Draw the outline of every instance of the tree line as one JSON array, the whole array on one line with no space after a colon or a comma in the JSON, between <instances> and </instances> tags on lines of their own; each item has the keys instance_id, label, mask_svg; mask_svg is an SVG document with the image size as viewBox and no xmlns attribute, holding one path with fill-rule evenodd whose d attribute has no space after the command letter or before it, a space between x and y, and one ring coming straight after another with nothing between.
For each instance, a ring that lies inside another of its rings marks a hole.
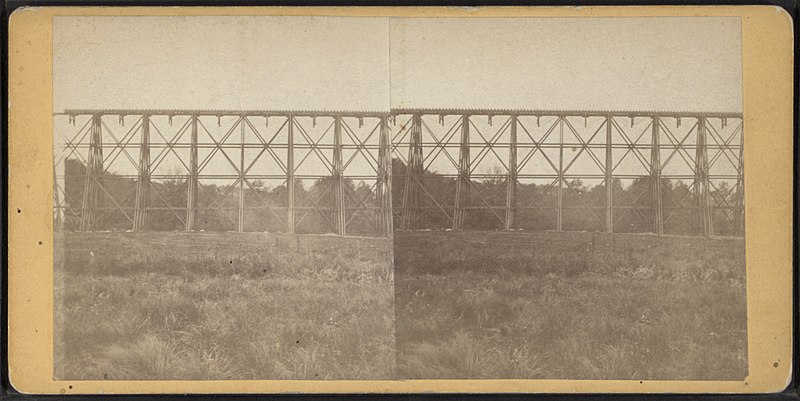
<instances>
[{"instance_id":1,"label":"tree line","mask_svg":"<svg viewBox=\"0 0 800 401\"><path fill-rule=\"evenodd\" d=\"M392 160L392 192L395 228L403 228L402 213L413 213L412 229L447 229L451 227L457 179L432 172L424 172L421 179L424 189L418 186L416 208L403 208L407 166L397 158ZM606 188L603 182L592 184L575 178L562 185L562 229L566 231L605 231L606 209ZM285 232L288 206L288 191L286 182L271 186L262 180L254 180L244 185L244 231ZM203 180L197 191L195 230L212 231L236 231L238 223L240 185L230 180L222 182ZM644 176L624 182L613 178L614 232L651 232L653 227L653 194L649 177ZM324 177L312 180L297 180L295 189L296 207L296 233L335 233L333 222L334 204L333 177ZM145 229L157 231L184 230L185 224L189 177L176 175L172 178L151 181ZM101 178L100 204L96 214L95 230L131 230L136 196L137 180L106 171ZM552 230L556 228L557 186L545 180L534 182L518 182L513 228L528 230ZM507 177L499 173L488 179L471 180L465 229L484 230L504 229ZM681 180L661 179L664 231L671 234L696 234L700 231L699 200L689 184ZM367 182L345 179L345 206L349 235L380 235L375 223L378 218L378 199L373 186ZM75 158L65 161L63 227L68 230L78 230L86 173L86 166ZM713 213L715 233L721 235L736 235L741 216L736 210L717 207ZM721 180L709 194L717 205L735 205L735 192L728 182ZM413 199L405 199L407 206L414 206Z\"/></svg>"}]
</instances>

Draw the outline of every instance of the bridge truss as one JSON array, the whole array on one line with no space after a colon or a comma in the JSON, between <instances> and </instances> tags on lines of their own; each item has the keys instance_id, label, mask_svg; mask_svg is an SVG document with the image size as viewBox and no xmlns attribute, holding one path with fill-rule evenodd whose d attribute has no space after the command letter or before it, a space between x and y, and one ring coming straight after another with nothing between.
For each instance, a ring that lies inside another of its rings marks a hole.
<instances>
[{"instance_id":1,"label":"bridge truss","mask_svg":"<svg viewBox=\"0 0 800 401\"><path fill-rule=\"evenodd\" d=\"M395 223L399 229L480 229L633 232L696 235L743 235L743 121L739 113L600 112L596 111L397 109L389 113L371 112L192 110L68 110L55 116L54 213L56 222L65 230L157 230L258 231L391 237Z\"/></svg>"},{"instance_id":2,"label":"bridge truss","mask_svg":"<svg viewBox=\"0 0 800 401\"><path fill-rule=\"evenodd\" d=\"M71 125L79 128L65 136L55 160L56 178L56 219L72 230L157 230L262 231L296 233L326 233L381 236L392 236L388 113L358 112L337 112L178 110L67 110L55 120L67 118L68 124L55 125L57 131Z\"/></svg>"},{"instance_id":3,"label":"bridge truss","mask_svg":"<svg viewBox=\"0 0 800 401\"><path fill-rule=\"evenodd\" d=\"M739 113L681 113L531 110L446 110L404 109L395 111L398 121L392 140L393 157L401 161L404 170L401 177L395 172L395 184L402 183L401 196L396 196L394 209L401 229L513 229L570 231L647 232L665 234L742 236L743 232L743 122Z\"/></svg>"}]
</instances>

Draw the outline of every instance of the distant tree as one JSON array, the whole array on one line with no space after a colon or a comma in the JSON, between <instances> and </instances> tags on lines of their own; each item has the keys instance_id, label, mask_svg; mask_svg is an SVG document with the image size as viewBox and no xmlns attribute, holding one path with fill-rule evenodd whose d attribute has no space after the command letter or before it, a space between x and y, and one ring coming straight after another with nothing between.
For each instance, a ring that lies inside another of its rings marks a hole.
<instances>
[{"instance_id":1,"label":"distant tree","mask_svg":"<svg viewBox=\"0 0 800 401\"><path fill-rule=\"evenodd\" d=\"M198 187L195 229L211 231L236 230L240 190L244 195L246 231L286 231L288 192L286 182L269 188L264 180L254 180L241 189L238 183L206 180ZM419 179L410 181L417 189L416 205L409 197L409 207L415 207L414 228L451 229L457 178L427 171ZM507 176L500 165L491 165L484 176L471 179L466 228L483 230L502 229L505 211ZM615 232L648 232L653 230L653 188L649 177L643 176L629 180L612 179ZM578 178L563 186L563 203L562 224L565 230L605 230L606 190L604 182L591 185ZM151 180L147 228L154 230L181 230L186 215L188 184L188 175L172 169L165 179ZM137 178L106 172L98 180L103 185L98 197L95 230L131 230L136 198ZM322 177L307 187L308 182L299 179L295 184L297 232L322 233L335 231L332 225L335 207L332 177ZM514 226L532 230L554 229L558 183L538 179L518 182ZM665 232L691 234L700 231L700 204L691 181L661 179L661 189ZM378 201L371 182L348 180L344 183L346 216L349 233L372 233ZM71 158L64 161L64 229L71 230L79 229L86 174L84 162ZM715 234L736 234L742 216L736 209L736 186L727 180L717 180L710 189ZM392 196L396 228L401 227L407 166L400 159L393 159Z\"/></svg>"}]
</instances>

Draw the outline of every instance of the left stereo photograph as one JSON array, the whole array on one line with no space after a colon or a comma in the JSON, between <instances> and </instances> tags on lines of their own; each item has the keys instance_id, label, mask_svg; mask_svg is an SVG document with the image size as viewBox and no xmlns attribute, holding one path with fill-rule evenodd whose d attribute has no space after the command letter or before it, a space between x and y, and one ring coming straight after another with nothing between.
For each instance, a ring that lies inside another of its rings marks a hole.
<instances>
[{"instance_id":1,"label":"left stereo photograph","mask_svg":"<svg viewBox=\"0 0 800 401\"><path fill-rule=\"evenodd\" d=\"M55 17L53 22L54 96L54 377L61 380L389 379L394 376L394 323L388 101L388 24L351 18L275 17Z\"/></svg>"}]
</instances>

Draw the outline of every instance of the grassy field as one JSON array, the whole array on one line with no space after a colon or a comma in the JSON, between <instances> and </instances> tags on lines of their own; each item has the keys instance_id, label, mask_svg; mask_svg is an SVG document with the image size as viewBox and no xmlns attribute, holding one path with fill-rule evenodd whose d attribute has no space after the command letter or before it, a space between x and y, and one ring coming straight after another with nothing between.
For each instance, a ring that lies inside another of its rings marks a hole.
<instances>
[{"instance_id":1,"label":"grassy field","mask_svg":"<svg viewBox=\"0 0 800 401\"><path fill-rule=\"evenodd\" d=\"M744 248L742 240L575 233L441 232L397 233L393 242L382 239L223 233L70 233L56 238L55 291L55 376L60 379L336 379L443 378L652 379L739 380L747 375Z\"/></svg>"},{"instance_id":2,"label":"grassy field","mask_svg":"<svg viewBox=\"0 0 800 401\"><path fill-rule=\"evenodd\" d=\"M393 275L391 242L382 239L254 234L154 233L69 233L56 238L55 290L55 377L62 379L384 379L394 376Z\"/></svg>"},{"instance_id":3,"label":"grassy field","mask_svg":"<svg viewBox=\"0 0 800 401\"><path fill-rule=\"evenodd\" d=\"M397 374L402 378L505 378L670 380L675 379L741 380L747 375L747 356L744 245L742 240L593 234L587 233L444 233L398 233L395 237L395 278Z\"/></svg>"}]
</instances>

